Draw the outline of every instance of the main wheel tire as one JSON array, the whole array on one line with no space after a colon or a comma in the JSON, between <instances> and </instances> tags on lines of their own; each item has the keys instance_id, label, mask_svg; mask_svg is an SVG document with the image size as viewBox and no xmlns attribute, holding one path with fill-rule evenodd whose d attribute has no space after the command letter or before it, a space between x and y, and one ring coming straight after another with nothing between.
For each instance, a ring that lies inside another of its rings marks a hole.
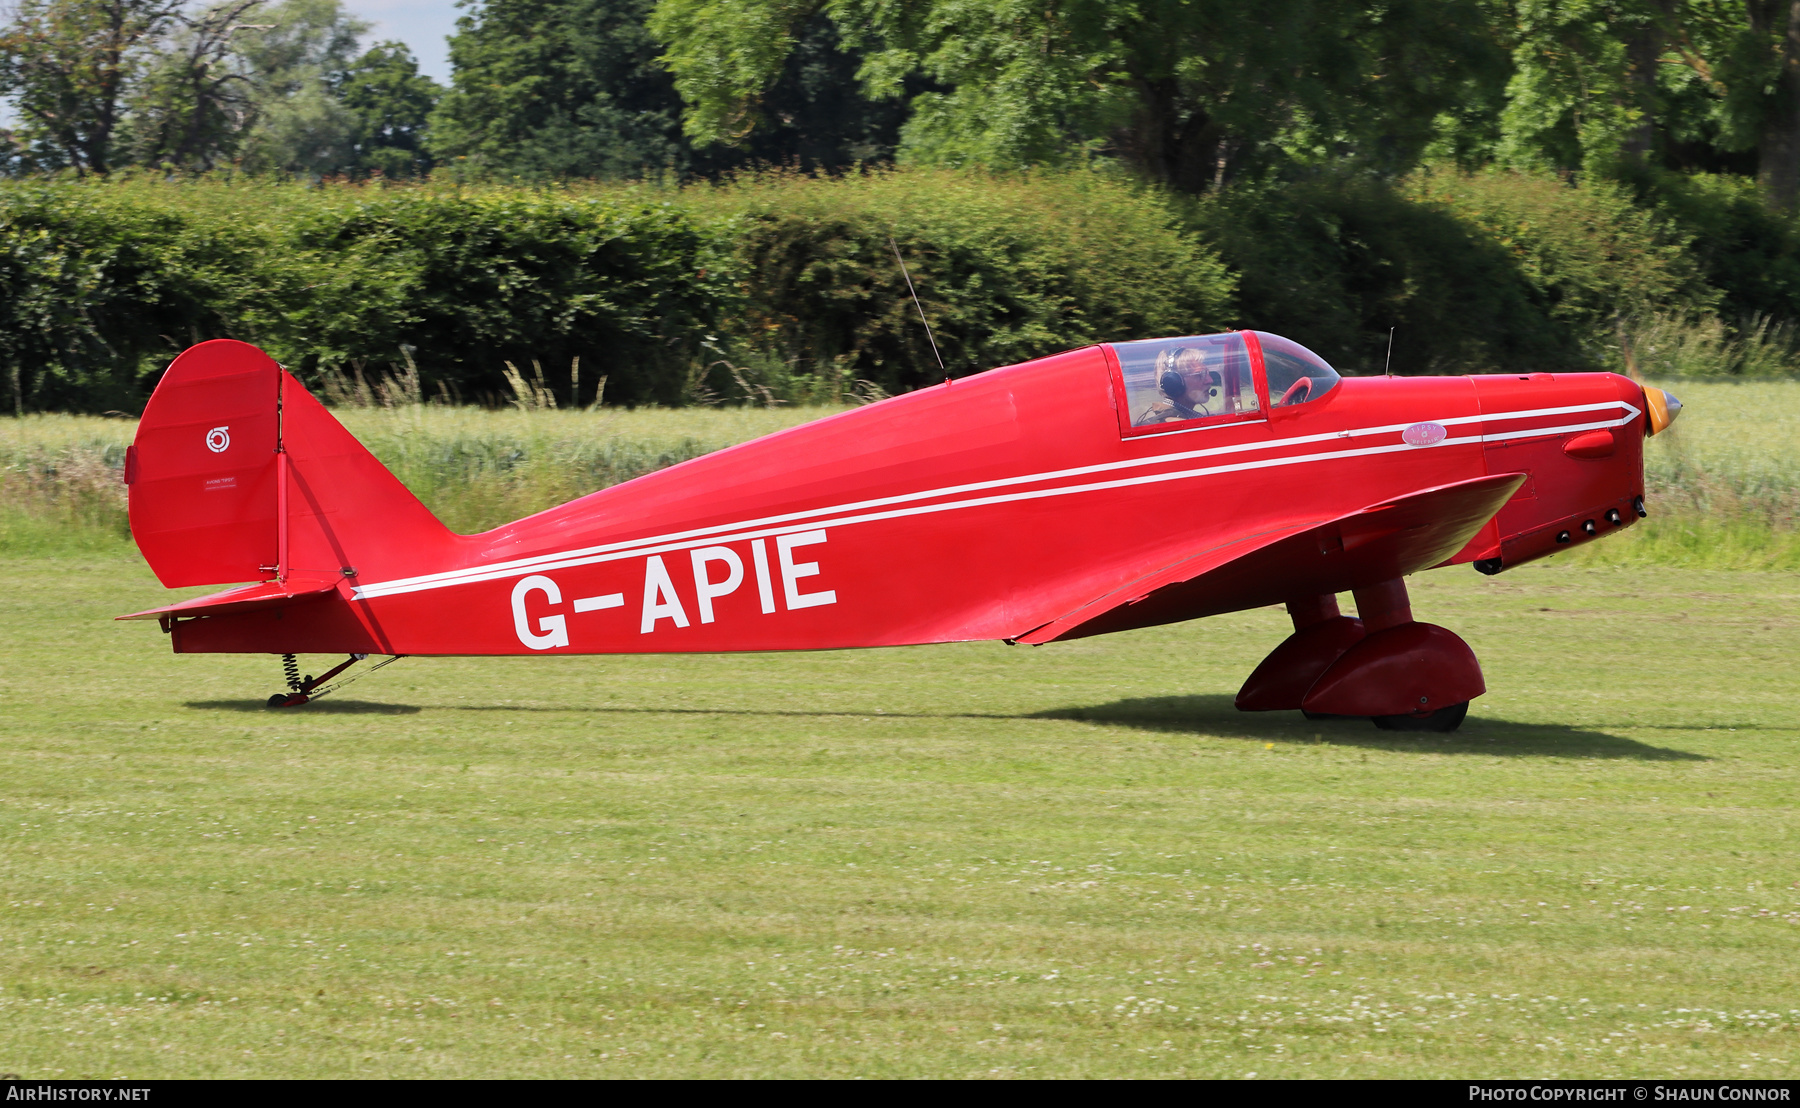
<instances>
[{"instance_id":1,"label":"main wheel tire","mask_svg":"<svg viewBox=\"0 0 1800 1108\"><path fill-rule=\"evenodd\" d=\"M1376 728L1390 731L1447 733L1455 731L1465 719L1470 703L1465 701L1423 714L1392 715L1371 717Z\"/></svg>"},{"instance_id":2,"label":"main wheel tire","mask_svg":"<svg viewBox=\"0 0 1800 1108\"><path fill-rule=\"evenodd\" d=\"M1345 719L1358 718L1349 716L1327 713L1323 713L1302 709L1302 714L1305 719L1313 721L1328 721Z\"/></svg>"}]
</instances>

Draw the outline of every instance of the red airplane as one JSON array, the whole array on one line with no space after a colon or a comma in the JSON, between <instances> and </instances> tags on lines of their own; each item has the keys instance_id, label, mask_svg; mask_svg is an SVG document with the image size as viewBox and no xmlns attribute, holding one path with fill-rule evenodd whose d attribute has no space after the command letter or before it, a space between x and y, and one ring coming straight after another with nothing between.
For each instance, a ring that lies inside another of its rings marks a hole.
<instances>
[{"instance_id":1,"label":"red airplane","mask_svg":"<svg viewBox=\"0 0 1800 1108\"><path fill-rule=\"evenodd\" d=\"M585 654L833 649L989 639L1041 644L1284 603L1295 629L1252 673L1237 697L1238 708L1368 717L1386 729L1452 731L1485 686L1473 651L1452 631L1412 619L1404 576L1466 561L1489 575L1628 526L1643 514L1642 444L1680 411L1673 396L1608 373L1343 378L1315 353L1272 333L1244 332L1096 345L893 397L691 460L474 536L451 533L291 376L257 348L227 339L202 343L176 358L151 397L126 461L131 533L164 586L254 582L121 619L157 619L178 653L284 654L290 689L270 706L303 704L363 656ZM294 654L348 654L348 660L320 677L300 677ZM1353 593L1359 618L1340 615L1336 594Z\"/></svg>"}]
</instances>

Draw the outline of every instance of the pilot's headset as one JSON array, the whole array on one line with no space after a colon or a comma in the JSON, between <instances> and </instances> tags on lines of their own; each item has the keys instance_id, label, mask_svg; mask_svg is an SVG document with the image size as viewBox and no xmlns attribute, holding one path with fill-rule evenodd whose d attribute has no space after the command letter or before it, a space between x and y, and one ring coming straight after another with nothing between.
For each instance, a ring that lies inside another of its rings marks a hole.
<instances>
[{"instance_id":1,"label":"pilot's headset","mask_svg":"<svg viewBox=\"0 0 1800 1108\"><path fill-rule=\"evenodd\" d=\"M1165 352L1169 357L1170 369L1184 380L1181 388L1185 391L1199 391L1207 402L1217 399L1220 393L1221 379L1218 373L1207 368L1205 355L1199 348L1189 346ZM1200 386L1198 390L1192 390L1195 383Z\"/></svg>"},{"instance_id":2,"label":"pilot's headset","mask_svg":"<svg viewBox=\"0 0 1800 1108\"><path fill-rule=\"evenodd\" d=\"M1183 402L1187 391L1187 383L1182 374L1175 367L1175 351L1166 349L1158 353L1155 366L1158 387L1163 396L1172 401L1179 403Z\"/></svg>"}]
</instances>

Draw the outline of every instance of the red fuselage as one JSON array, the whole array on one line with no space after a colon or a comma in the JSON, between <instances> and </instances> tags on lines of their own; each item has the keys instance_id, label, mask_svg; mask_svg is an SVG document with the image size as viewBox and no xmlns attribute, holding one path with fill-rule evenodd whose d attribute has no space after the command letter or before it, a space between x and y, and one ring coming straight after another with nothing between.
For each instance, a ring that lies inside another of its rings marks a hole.
<instances>
[{"instance_id":1,"label":"red fuselage","mask_svg":"<svg viewBox=\"0 0 1800 1108\"><path fill-rule=\"evenodd\" d=\"M1493 571L1631 523L1643 488L1644 390L1612 373L1345 379L1321 395L1282 406L1255 365L1260 405L1233 418L1135 427L1115 350L1101 345L891 398L680 464L484 533L419 543L410 565L390 535L375 571L362 566L322 596L173 622L176 650L417 654L633 653L813 649L1020 638L1147 575L1212 547L1312 524L1419 491L1498 474L1527 474L1511 500L1446 562L1478 561ZM1307 569L1250 581L1172 614L1164 609L1107 629L1213 614L1375 584ZM355 540L345 537L343 559L357 559Z\"/></svg>"}]
</instances>

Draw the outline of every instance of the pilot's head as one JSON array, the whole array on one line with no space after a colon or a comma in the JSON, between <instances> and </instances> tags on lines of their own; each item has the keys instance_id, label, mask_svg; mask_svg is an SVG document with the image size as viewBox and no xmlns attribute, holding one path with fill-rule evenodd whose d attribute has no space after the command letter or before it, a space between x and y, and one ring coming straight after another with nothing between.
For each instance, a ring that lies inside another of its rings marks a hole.
<instances>
[{"instance_id":1,"label":"pilot's head","mask_svg":"<svg viewBox=\"0 0 1800 1108\"><path fill-rule=\"evenodd\" d=\"M1172 400L1191 407L1200 407L1217 395L1218 374L1207 369L1205 354L1197 347L1184 347L1173 350L1165 350L1158 357L1159 389Z\"/></svg>"}]
</instances>

